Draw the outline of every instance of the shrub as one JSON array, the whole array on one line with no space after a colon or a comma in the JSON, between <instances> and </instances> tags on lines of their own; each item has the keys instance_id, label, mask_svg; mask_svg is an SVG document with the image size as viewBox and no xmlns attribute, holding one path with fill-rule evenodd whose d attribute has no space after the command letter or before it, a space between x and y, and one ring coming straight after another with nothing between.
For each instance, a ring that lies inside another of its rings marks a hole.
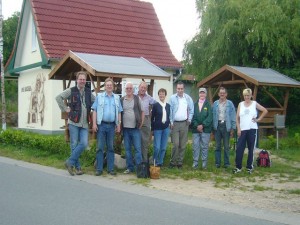
<instances>
[{"instance_id":1,"label":"shrub","mask_svg":"<svg viewBox=\"0 0 300 225\"><path fill-rule=\"evenodd\" d=\"M2 144L9 145L17 146L21 148L24 147L30 148L43 151L46 151L52 154L59 154L64 155L69 154L70 150L69 146L65 141L63 137L64 136L53 135L53 136L38 134L30 132L23 131L17 130L9 129L0 133L0 141Z\"/></svg>"}]
</instances>

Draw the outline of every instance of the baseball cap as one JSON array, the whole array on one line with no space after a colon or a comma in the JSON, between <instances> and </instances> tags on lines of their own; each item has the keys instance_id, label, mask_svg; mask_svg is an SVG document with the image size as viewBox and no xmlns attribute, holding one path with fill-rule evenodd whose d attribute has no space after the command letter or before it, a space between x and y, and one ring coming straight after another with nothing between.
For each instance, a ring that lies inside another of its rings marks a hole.
<instances>
[{"instance_id":1,"label":"baseball cap","mask_svg":"<svg viewBox=\"0 0 300 225\"><path fill-rule=\"evenodd\" d=\"M207 92L206 88L200 88L199 90L199 94L201 92L203 92L207 94Z\"/></svg>"}]
</instances>

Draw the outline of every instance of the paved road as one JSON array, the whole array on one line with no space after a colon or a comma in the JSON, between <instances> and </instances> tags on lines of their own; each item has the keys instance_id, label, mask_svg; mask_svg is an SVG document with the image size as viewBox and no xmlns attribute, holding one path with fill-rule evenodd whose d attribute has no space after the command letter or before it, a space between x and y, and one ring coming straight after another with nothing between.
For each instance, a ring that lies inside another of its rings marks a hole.
<instances>
[{"instance_id":1,"label":"paved road","mask_svg":"<svg viewBox=\"0 0 300 225\"><path fill-rule=\"evenodd\" d=\"M243 208L220 202L186 196L155 190L137 185L127 184L108 177L96 177L88 175L70 177L66 171L23 162L0 157L0 225L84 225L90 224L101 225L109 224L128 225L149 225L165 225L169 224L176 225L190 224L213 225L235 225L246 224L257 225L298 224L299 216L268 212L250 208Z\"/></svg>"}]
</instances>

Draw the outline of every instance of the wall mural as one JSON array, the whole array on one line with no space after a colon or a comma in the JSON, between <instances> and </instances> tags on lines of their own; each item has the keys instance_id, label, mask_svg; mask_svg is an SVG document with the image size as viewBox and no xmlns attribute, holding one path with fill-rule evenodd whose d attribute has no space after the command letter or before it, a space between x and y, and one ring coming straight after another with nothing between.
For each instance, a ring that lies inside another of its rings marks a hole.
<instances>
[{"instance_id":1,"label":"wall mural","mask_svg":"<svg viewBox=\"0 0 300 225\"><path fill-rule=\"evenodd\" d=\"M41 73L39 73L36 78L35 83L35 84L31 89L31 94L29 104L28 118L27 121L28 124L33 123L39 123L40 121L41 126L43 126L44 120L45 100L44 87L44 82L46 81L46 77Z\"/></svg>"}]
</instances>

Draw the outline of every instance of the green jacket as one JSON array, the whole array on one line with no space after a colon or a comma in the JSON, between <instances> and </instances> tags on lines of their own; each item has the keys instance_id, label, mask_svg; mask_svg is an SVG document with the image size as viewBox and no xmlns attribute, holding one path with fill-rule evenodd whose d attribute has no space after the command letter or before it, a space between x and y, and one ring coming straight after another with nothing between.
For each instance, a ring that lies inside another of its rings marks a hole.
<instances>
[{"instance_id":1,"label":"green jacket","mask_svg":"<svg viewBox=\"0 0 300 225\"><path fill-rule=\"evenodd\" d=\"M203 132L206 133L211 133L212 129L212 125L213 120L212 109L210 103L206 100L203 105L202 108L201 112L199 111L198 100L194 105L194 113L191 125L192 125L192 133L199 133L198 129L197 131L197 126L199 125L203 125Z\"/></svg>"}]
</instances>

